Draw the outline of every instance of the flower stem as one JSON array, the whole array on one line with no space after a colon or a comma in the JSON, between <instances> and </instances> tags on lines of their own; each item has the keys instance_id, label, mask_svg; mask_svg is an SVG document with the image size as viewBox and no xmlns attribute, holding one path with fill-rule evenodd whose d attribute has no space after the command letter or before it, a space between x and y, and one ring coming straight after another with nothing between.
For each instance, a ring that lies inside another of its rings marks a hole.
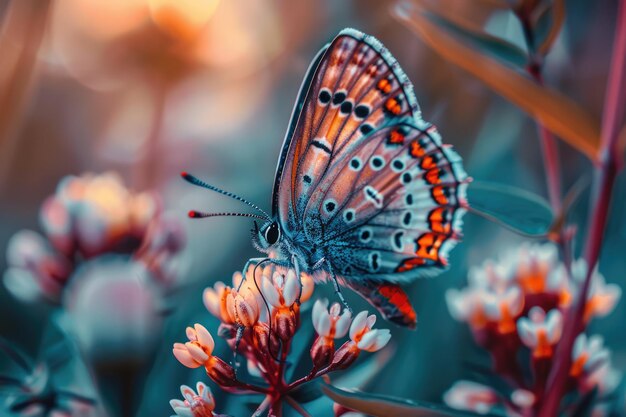
<instances>
[{"instance_id":1,"label":"flower stem","mask_svg":"<svg viewBox=\"0 0 626 417\"><path fill-rule=\"evenodd\" d=\"M560 165L557 141L554 135L538 120L536 122L540 138L544 165L546 173L548 193L551 206L555 214L559 213L562 207L562 194L560 172ZM529 62L527 68L528 72L540 87L544 85L542 73L543 67L543 57L536 52L535 37L534 31L529 19L526 14L519 13L518 17L521 23L529 53Z\"/></svg>"},{"instance_id":2,"label":"flower stem","mask_svg":"<svg viewBox=\"0 0 626 417\"><path fill-rule=\"evenodd\" d=\"M288 404L296 411L301 415L304 417L311 417L311 415L295 400L291 397L286 395L285 399Z\"/></svg>"},{"instance_id":3,"label":"flower stem","mask_svg":"<svg viewBox=\"0 0 626 417\"><path fill-rule=\"evenodd\" d=\"M554 367L548 380L547 388L538 416L547 417L557 415L567 380L571 363L571 353L574 340L583 328L583 313L594 269L598 261L606 226L614 182L621 165L621 157L618 150L619 131L623 122L623 118L626 101L626 0L620 0L618 7L618 15L611 64L605 97L601 136L601 144L592 197L592 208L590 212L588 234L584 255L588 266L587 273L576 303L568 310L566 324L562 339L558 346Z\"/></svg>"}]
</instances>

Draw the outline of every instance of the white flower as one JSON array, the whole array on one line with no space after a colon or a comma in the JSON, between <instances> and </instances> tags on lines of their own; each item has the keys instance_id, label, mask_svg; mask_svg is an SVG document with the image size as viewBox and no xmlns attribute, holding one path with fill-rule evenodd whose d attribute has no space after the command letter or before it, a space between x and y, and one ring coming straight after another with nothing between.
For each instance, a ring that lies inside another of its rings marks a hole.
<instances>
[{"instance_id":1,"label":"white flower","mask_svg":"<svg viewBox=\"0 0 626 417\"><path fill-rule=\"evenodd\" d=\"M534 357L548 357L552 355L552 347L558 342L561 337L563 325L563 318L561 312L556 309L550 310L547 315L543 309L539 307L533 307L529 312L528 318L524 317L520 318L517 323L517 328L521 341L528 347L532 349Z\"/></svg>"},{"instance_id":2,"label":"white flower","mask_svg":"<svg viewBox=\"0 0 626 417\"><path fill-rule=\"evenodd\" d=\"M341 307L339 303L334 303L328 310L328 305L329 303L327 299L317 299L312 310L312 317L313 325L319 336L333 338L341 338L345 336L348 331L351 321L351 313L345 309L341 315Z\"/></svg>"},{"instance_id":3,"label":"white flower","mask_svg":"<svg viewBox=\"0 0 626 417\"><path fill-rule=\"evenodd\" d=\"M355 342L358 349L366 351L373 352L380 350L389 342L391 335L388 329L372 329L372 328L376 321L376 315L368 315L368 311L362 311L355 316L349 331L350 339Z\"/></svg>"},{"instance_id":4,"label":"white flower","mask_svg":"<svg viewBox=\"0 0 626 417\"><path fill-rule=\"evenodd\" d=\"M203 382L198 382L196 386L197 393L191 388L185 385L181 385L180 389L184 399L183 401L175 399L170 400L170 404L176 414L181 417L209 417L213 416L213 411L215 407L215 401L210 389Z\"/></svg>"},{"instance_id":5,"label":"white flower","mask_svg":"<svg viewBox=\"0 0 626 417\"><path fill-rule=\"evenodd\" d=\"M488 414L494 406L498 403L498 397L496 392L490 387L477 383L465 380L456 382L444 395L443 398L445 403L452 408L471 411L480 414Z\"/></svg>"},{"instance_id":6,"label":"white flower","mask_svg":"<svg viewBox=\"0 0 626 417\"><path fill-rule=\"evenodd\" d=\"M276 308L286 307L290 307L295 303L302 288L298 279L293 270L288 270L287 275L283 274L278 271L274 272L271 278L268 276L264 276L262 283L262 291L266 298L269 304Z\"/></svg>"}]
</instances>

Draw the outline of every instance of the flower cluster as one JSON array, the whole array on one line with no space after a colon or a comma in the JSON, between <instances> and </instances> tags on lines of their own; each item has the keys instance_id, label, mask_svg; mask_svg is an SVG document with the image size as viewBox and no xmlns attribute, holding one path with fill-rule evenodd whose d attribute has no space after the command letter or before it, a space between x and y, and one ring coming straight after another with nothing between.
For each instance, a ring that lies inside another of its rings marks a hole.
<instances>
[{"instance_id":1,"label":"flower cluster","mask_svg":"<svg viewBox=\"0 0 626 417\"><path fill-rule=\"evenodd\" d=\"M150 193L134 193L126 189L120 177L112 172L99 175L87 174L80 176L69 176L61 180L54 195L50 196L43 204L39 215L44 235L28 230L19 231L10 239L7 249L7 262L9 267L4 276L4 284L18 298L28 301L44 299L57 303L62 301L63 293L78 267L90 261L108 254L134 255L132 260L143 264L158 281L169 285L173 279L172 265L176 254L183 248L184 242L181 225L162 215L158 198Z\"/></svg>"},{"instance_id":2,"label":"flower cluster","mask_svg":"<svg viewBox=\"0 0 626 417\"><path fill-rule=\"evenodd\" d=\"M222 388L233 393L262 393L266 398L256 411L260 413L267 409L274 413L281 409L283 401L289 401L291 406L300 407L288 394L301 385L330 372L348 368L358 357L362 351L374 352L383 348L391 338L389 330L373 328L377 318L363 310L354 317L337 303L330 305L327 299L319 299L314 302L311 315L313 326L317 335L310 348L312 367L308 373L292 381L287 381L286 366L292 343L301 325L301 312L313 295L314 285L312 277L304 273L298 278L293 270L274 265L261 268L250 267L244 274L234 273L232 287L220 282L204 291L203 300L206 307L221 323L217 333L225 339L231 350L245 358L249 375L256 380L263 380L262 384L252 384L241 379L236 367L213 355L215 344L214 339L204 326L197 324L186 329L187 343L174 343L173 354L184 365L190 368L204 367L209 377ZM336 348L335 342L347 335L349 339ZM205 415L193 412L196 417Z\"/></svg>"},{"instance_id":3,"label":"flower cluster","mask_svg":"<svg viewBox=\"0 0 626 417\"><path fill-rule=\"evenodd\" d=\"M161 327L165 297L176 282L181 272L181 256L185 241L181 223L163 214L158 198L150 192L136 193L126 188L119 176L112 172L99 175L89 174L67 177L61 180L55 193L46 200L39 211L43 234L28 230L19 231L10 239L7 249L8 268L4 275L4 284L15 297L27 302L44 300L63 308L53 317L75 338L85 355L94 366L100 361L125 360L144 361L157 345Z\"/></svg>"},{"instance_id":4,"label":"flower cluster","mask_svg":"<svg viewBox=\"0 0 626 417\"><path fill-rule=\"evenodd\" d=\"M565 309L573 302L588 271L584 260L574 261L570 267L571 275L565 265L559 262L556 247L551 244L538 245L524 245L495 262L488 259L480 268L472 268L469 273L469 286L461 290L450 289L446 295L449 310L455 319L468 323L477 343L491 354L494 369L504 380L508 386L505 394L492 387L469 381L459 381L445 394L444 399L451 407L485 413L495 408L504 408L510 416L531 416L539 404L554 358L556 346L561 339ZM588 337L582 332L575 341L569 387L580 394L577 399L595 391L600 398L612 392L619 380L619 375L611 368L609 351L603 347L603 340L598 336ZM591 285L584 308L585 324L595 317L605 316L611 312L622 295L618 285L606 283L604 277L595 269L592 274ZM599 407L596 415L602 415Z\"/></svg>"}]
</instances>

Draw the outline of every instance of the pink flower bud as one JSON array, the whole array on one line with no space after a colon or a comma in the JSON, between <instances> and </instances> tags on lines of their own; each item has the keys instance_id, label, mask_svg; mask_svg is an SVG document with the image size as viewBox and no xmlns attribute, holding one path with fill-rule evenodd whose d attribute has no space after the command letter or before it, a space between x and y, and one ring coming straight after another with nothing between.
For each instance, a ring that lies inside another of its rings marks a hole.
<instances>
[{"instance_id":1,"label":"pink flower bud","mask_svg":"<svg viewBox=\"0 0 626 417\"><path fill-rule=\"evenodd\" d=\"M314 367L314 369L322 369L330 364L334 354L334 339L321 336L316 339L311 348L310 352Z\"/></svg>"},{"instance_id":2,"label":"pink flower bud","mask_svg":"<svg viewBox=\"0 0 626 417\"><path fill-rule=\"evenodd\" d=\"M358 357L360 353L360 349L356 346L358 345L353 341L347 341L337 350L333 356L331 366L332 370L340 370L345 369L351 365Z\"/></svg>"}]
</instances>

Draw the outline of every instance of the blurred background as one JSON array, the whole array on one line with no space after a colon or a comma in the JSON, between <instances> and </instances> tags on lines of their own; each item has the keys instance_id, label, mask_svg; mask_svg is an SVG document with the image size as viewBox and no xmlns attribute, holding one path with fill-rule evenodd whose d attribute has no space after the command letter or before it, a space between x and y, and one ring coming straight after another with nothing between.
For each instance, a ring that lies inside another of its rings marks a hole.
<instances>
[{"instance_id":1,"label":"blurred background","mask_svg":"<svg viewBox=\"0 0 626 417\"><path fill-rule=\"evenodd\" d=\"M391 1L319 1L312 3L285 1L151 0L0 0L0 253L6 254L11 237L24 228L37 231L51 227L42 206L65 176L116 171L119 182L133 192L153 192L159 214L179 224L184 248L176 251L176 283L160 287L157 302L139 291L128 299L145 330L145 337L121 328L128 320L112 317L120 297L97 287L89 290L96 301L80 306L67 293L54 301L37 299L29 304L15 298L4 285L0 285L0 336L36 362L66 318L56 318L59 302L72 312L89 342L81 345L71 376L89 381L82 362L95 360L101 365L124 373L125 364L110 365L106 355L116 355L115 340L102 342L95 335L107 333L131 343L132 361L143 356L141 389L132 393L134 416L170 416L169 399L179 397L179 385L207 379L203 371L183 368L171 354L172 343L184 338L184 327L198 321L213 329L219 324L202 306L202 289L218 280L227 280L255 253L249 241L250 220L229 217L195 222L186 218L188 209L241 210L233 201L188 185L177 175L184 169L216 185L242 195L268 210L276 161L300 83L314 54L343 27L353 27L379 38L396 57L412 81L425 119L437 125L446 143L452 144L464 158L467 172L477 180L506 183L546 196L545 178L535 122L471 76L440 58L390 13ZM416 332L392 328L397 351L388 364L364 389L378 393L439 402L443 391L467 372L467 362L481 359L467 327L452 320L444 302L445 289L465 284L468 268L526 239L469 213L465 219L464 240L451 255L451 268L435 279L422 280L407 287L420 318ZM545 64L544 80L599 118L604 95L617 1L566 0L567 18ZM623 251L626 246L626 180L622 174L618 182L600 268L609 282L622 283L626 273ZM505 13L481 15L470 1L449 1L455 13L473 15L489 30L520 46L525 42L517 21ZM594 322L594 330L604 335L618 369L626 369L626 338L620 329L626 312L622 302L611 316ZM565 188L592 172L591 163L572 148L559 143ZM585 225L587 206L585 193L570 214L572 222ZM367 305L354 294L346 294L357 311ZM112 279L120 276L119 270L99 271ZM159 304L144 313L139 302ZM7 270L7 260L0 256L0 270ZM226 399L218 401L218 410L227 408ZM91 382L81 385L88 397Z\"/></svg>"}]
</instances>

